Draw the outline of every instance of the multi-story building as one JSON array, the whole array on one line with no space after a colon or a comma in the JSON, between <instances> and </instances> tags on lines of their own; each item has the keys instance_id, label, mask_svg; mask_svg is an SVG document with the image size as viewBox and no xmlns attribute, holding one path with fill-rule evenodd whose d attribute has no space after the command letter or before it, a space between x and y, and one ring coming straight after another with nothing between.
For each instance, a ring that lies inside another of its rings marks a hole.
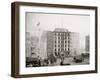
<instances>
[{"instance_id":1,"label":"multi-story building","mask_svg":"<svg viewBox=\"0 0 100 80\"><path fill-rule=\"evenodd\" d=\"M41 34L40 40L38 45L40 50L40 54L38 55L42 58L40 59L43 59L47 58L47 32L49 31L43 31Z\"/></svg>"},{"instance_id":2,"label":"multi-story building","mask_svg":"<svg viewBox=\"0 0 100 80\"><path fill-rule=\"evenodd\" d=\"M53 31L48 31L47 36L47 55L54 54L54 56L58 57L62 55L63 54L65 56L74 55L78 53L79 51L79 45L80 45L79 41L80 43L79 38L79 33L71 32L70 33L67 29L61 28L57 28L52 32Z\"/></svg>"},{"instance_id":3,"label":"multi-story building","mask_svg":"<svg viewBox=\"0 0 100 80\"><path fill-rule=\"evenodd\" d=\"M34 54L38 55L39 53L38 46L37 48L39 40L37 36L33 36L28 32L26 32L26 57L32 57L30 56Z\"/></svg>"},{"instance_id":4,"label":"multi-story building","mask_svg":"<svg viewBox=\"0 0 100 80\"><path fill-rule=\"evenodd\" d=\"M31 55L31 39L30 38L31 36L29 32L26 32L26 44L25 42L26 48L26 57L30 57Z\"/></svg>"},{"instance_id":5,"label":"multi-story building","mask_svg":"<svg viewBox=\"0 0 100 80\"><path fill-rule=\"evenodd\" d=\"M74 32L70 32L69 35L69 39L70 37L69 42L70 55L74 56L78 54L79 54L80 42L79 33Z\"/></svg>"},{"instance_id":6,"label":"multi-story building","mask_svg":"<svg viewBox=\"0 0 100 80\"><path fill-rule=\"evenodd\" d=\"M88 34L85 38L85 49L88 54L90 50L90 36Z\"/></svg>"},{"instance_id":7,"label":"multi-story building","mask_svg":"<svg viewBox=\"0 0 100 80\"><path fill-rule=\"evenodd\" d=\"M67 29L60 28L56 28L53 33L54 35L54 42L53 46L54 48L53 49L55 56L61 56L59 55L64 54L66 57L69 53L69 33Z\"/></svg>"},{"instance_id":8,"label":"multi-story building","mask_svg":"<svg viewBox=\"0 0 100 80\"><path fill-rule=\"evenodd\" d=\"M26 57L37 57L37 56L43 59L47 58L47 38L46 34L47 36L47 31L45 31L42 33L41 34L40 38L38 35L34 36L33 37L32 33L28 32L26 32L26 42L25 40L26 44L26 50L25 48L26 52ZM48 49L49 49L49 48L48 47Z\"/></svg>"},{"instance_id":9,"label":"multi-story building","mask_svg":"<svg viewBox=\"0 0 100 80\"><path fill-rule=\"evenodd\" d=\"M51 56L49 55L53 54L54 42L54 33L52 31L48 31L47 34L47 56Z\"/></svg>"},{"instance_id":10,"label":"multi-story building","mask_svg":"<svg viewBox=\"0 0 100 80\"><path fill-rule=\"evenodd\" d=\"M54 54L54 56L58 57L62 54L68 55L69 53L69 39L68 41L69 37L69 33L67 29L60 28L56 28L53 32L49 31L48 30L47 37L47 53L48 57L50 54Z\"/></svg>"},{"instance_id":11,"label":"multi-story building","mask_svg":"<svg viewBox=\"0 0 100 80\"><path fill-rule=\"evenodd\" d=\"M39 40L37 36L32 36L30 37L31 41L31 55L32 53L38 55L39 53L38 44Z\"/></svg>"}]
</instances>

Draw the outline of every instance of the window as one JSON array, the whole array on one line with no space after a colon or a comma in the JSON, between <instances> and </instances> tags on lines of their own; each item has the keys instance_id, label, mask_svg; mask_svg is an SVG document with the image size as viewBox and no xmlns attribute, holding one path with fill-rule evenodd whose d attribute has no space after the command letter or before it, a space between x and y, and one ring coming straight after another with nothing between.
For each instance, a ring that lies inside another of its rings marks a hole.
<instances>
[{"instance_id":1,"label":"window","mask_svg":"<svg viewBox=\"0 0 100 80\"><path fill-rule=\"evenodd\" d=\"M63 43L63 41L60 42Z\"/></svg>"},{"instance_id":2,"label":"window","mask_svg":"<svg viewBox=\"0 0 100 80\"><path fill-rule=\"evenodd\" d=\"M60 39L60 36L57 38Z\"/></svg>"},{"instance_id":3,"label":"window","mask_svg":"<svg viewBox=\"0 0 100 80\"><path fill-rule=\"evenodd\" d=\"M57 52L55 52L55 56L57 56Z\"/></svg>"},{"instance_id":4,"label":"window","mask_svg":"<svg viewBox=\"0 0 100 80\"><path fill-rule=\"evenodd\" d=\"M57 50L60 51L60 48Z\"/></svg>"},{"instance_id":5,"label":"window","mask_svg":"<svg viewBox=\"0 0 100 80\"><path fill-rule=\"evenodd\" d=\"M61 45L62 48L64 45Z\"/></svg>"},{"instance_id":6,"label":"window","mask_svg":"<svg viewBox=\"0 0 100 80\"><path fill-rule=\"evenodd\" d=\"M60 43L60 41L57 42Z\"/></svg>"}]
</instances>

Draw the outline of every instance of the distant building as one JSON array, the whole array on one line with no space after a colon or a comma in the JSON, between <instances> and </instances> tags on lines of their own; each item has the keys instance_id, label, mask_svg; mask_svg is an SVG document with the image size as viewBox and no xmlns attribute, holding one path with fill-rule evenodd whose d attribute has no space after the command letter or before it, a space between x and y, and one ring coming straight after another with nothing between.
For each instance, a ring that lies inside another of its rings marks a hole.
<instances>
[{"instance_id":1,"label":"distant building","mask_svg":"<svg viewBox=\"0 0 100 80\"><path fill-rule=\"evenodd\" d=\"M31 38L31 54L37 54L38 56L39 52L38 46L39 40L40 39L36 36L31 36L30 40Z\"/></svg>"},{"instance_id":2,"label":"distant building","mask_svg":"<svg viewBox=\"0 0 100 80\"><path fill-rule=\"evenodd\" d=\"M32 54L38 54L39 52L37 45L38 45L38 41L39 41L38 37L34 36L33 36L28 32L26 32L26 57L31 57Z\"/></svg>"},{"instance_id":3,"label":"distant building","mask_svg":"<svg viewBox=\"0 0 100 80\"><path fill-rule=\"evenodd\" d=\"M90 36L88 34L85 38L85 48L86 52L89 52L90 50Z\"/></svg>"},{"instance_id":4,"label":"distant building","mask_svg":"<svg viewBox=\"0 0 100 80\"><path fill-rule=\"evenodd\" d=\"M30 38L31 36L29 32L26 32L26 44L25 42L26 48L26 57L30 57L31 55L31 39Z\"/></svg>"},{"instance_id":5,"label":"distant building","mask_svg":"<svg viewBox=\"0 0 100 80\"><path fill-rule=\"evenodd\" d=\"M53 54L54 44L54 33L52 31L48 31L47 34L47 56L51 56L49 55Z\"/></svg>"},{"instance_id":6,"label":"distant building","mask_svg":"<svg viewBox=\"0 0 100 80\"><path fill-rule=\"evenodd\" d=\"M38 35L34 36L29 32L26 32L26 42L25 40L26 44L26 57L37 57L37 56L41 58L42 59L48 58L47 57L47 31L43 31L43 33L41 33L41 36L36 36Z\"/></svg>"},{"instance_id":7,"label":"distant building","mask_svg":"<svg viewBox=\"0 0 100 80\"><path fill-rule=\"evenodd\" d=\"M40 57L43 59L47 58L47 32L49 31L43 31L41 34L40 41L39 46L40 44L39 48L40 46Z\"/></svg>"},{"instance_id":8,"label":"distant building","mask_svg":"<svg viewBox=\"0 0 100 80\"><path fill-rule=\"evenodd\" d=\"M74 32L70 32L70 36L69 34L70 38L69 36L70 40L69 38L69 44L70 54L73 56L79 54L79 50L80 42L79 33Z\"/></svg>"}]
</instances>

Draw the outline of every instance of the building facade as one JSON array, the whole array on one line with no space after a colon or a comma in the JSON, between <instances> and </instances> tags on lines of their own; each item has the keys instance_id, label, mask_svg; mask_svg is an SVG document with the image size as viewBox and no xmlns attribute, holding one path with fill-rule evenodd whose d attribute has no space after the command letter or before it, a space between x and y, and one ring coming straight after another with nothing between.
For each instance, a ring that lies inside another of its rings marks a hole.
<instances>
[{"instance_id":1,"label":"building facade","mask_svg":"<svg viewBox=\"0 0 100 80\"><path fill-rule=\"evenodd\" d=\"M88 54L90 50L90 36L88 34L85 38L85 49Z\"/></svg>"},{"instance_id":2,"label":"building facade","mask_svg":"<svg viewBox=\"0 0 100 80\"><path fill-rule=\"evenodd\" d=\"M80 41L79 40L79 33L71 32L70 33L67 29L61 28L57 28L52 32L53 31L48 31L47 36L47 55L53 54L54 56L59 57L62 55L66 57L69 56L75 56L73 55L78 54L79 50Z\"/></svg>"},{"instance_id":3,"label":"building facade","mask_svg":"<svg viewBox=\"0 0 100 80\"><path fill-rule=\"evenodd\" d=\"M73 56L80 54L79 53L80 42L79 33L74 32L70 32L69 35L69 43L70 55Z\"/></svg>"},{"instance_id":4,"label":"building facade","mask_svg":"<svg viewBox=\"0 0 100 80\"><path fill-rule=\"evenodd\" d=\"M56 28L53 33L54 33L54 43L53 47L55 47L53 49L55 56L61 56L62 55L67 56L69 53L69 33L67 29L60 28Z\"/></svg>"},{"instance_id":5,"label":"building facade","mask_svg":"<svg viewBox=\"0 0 100 80\"><path fill-rule=\"evenodd\" d=\"M26 42L25 40L26 44L26 57L31 57L32 54L34 54L38 55L39 54L38 45L39 40L38 37L34 36L33 36L28 32L26 32Z\"/></svg>"},{"instance_id":6,"label":"building facade","mask_svg":"<svg viewBox=\"0 0 100 80\"><path fill-rule=\"evenodd\" d=\"M52 31L48 31L47 34L47 56L49 56L55 52L53 50L54 46L54 33Z\"/></svg>"},{"instance_id":7,"label":"building facade","mask_svg":"<svg viewBox=\"0 0 100 80\"><path fill-rule=\"evenodd\" d=\"M31 36L29 32L26 32L26 44L25 42L26 48L26 57L30 57L31 55L31 37L30 39Z\"/></svg>"}]
</instances>

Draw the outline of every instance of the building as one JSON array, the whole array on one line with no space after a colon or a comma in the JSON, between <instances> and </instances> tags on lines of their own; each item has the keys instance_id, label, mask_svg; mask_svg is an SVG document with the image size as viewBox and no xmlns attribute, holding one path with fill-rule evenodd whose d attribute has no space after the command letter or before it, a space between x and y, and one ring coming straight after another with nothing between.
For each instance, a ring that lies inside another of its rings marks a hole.
<instances>
[{"instance_id":1,"label":"building","mask_svg":"<svg viewBox=\"0 0 100 80\"><path fill-rule=\"evenodd\" d=\"M35 54L42 58L43 59L47 58L48 57L52 54L56 57L61 57L62 55L66 57L71 55L75 55L78 54L79 50L80 41L79 40L79 33L74 32L70 32L66 29L62 28L57 28L53 31L43 31L45 32L41 33L41 37L40 38L37 36L33 36L29 33L26 33L26 56L28 57L32 55L30 54ZM87 39L86 37L86 41L87 43Z\"/></svg>"},{"instance_id":2,"label":"building","mask_svg":"<svg viewBox=\"0 0 100 80\"><path fill-rule=\"evenodd\" d=\"M41 34L41 36L31 36L31 53L34 54L32 53L37 54L35 55L42 59L48 58L47 57L47 47L46 49L47 41L47 32L45 31L44 30Z\"/></svg>"},{"instance_id":3,"label":"building","mask_svg":"<svg viewBox=\"0 0 100 80\"><path fill-rule=\"evenodd\" d=\"M26 32L26 57L32 57L33 54L33 57L37 56L43 59L47 58L47 31L43 31L42 33L41 31L41 36L35 35L37 36L34 35L33 37L33 34L29 32Z\"/></svg>"},{"instance_id":4,"label":"building","mask_svg":"<svg viewBox=\"0 0 100 80\"><path fill-rule=\"evenodd\" d=\"M34 54L39 55L40 52L38 47L39 39L37 36L32 36L30 37L31 41L31 54Z\"/></svg>"},{"instance_id":5,"label":"building","mask_svg":"<svg viewBox=\"0 0 100 80\"><path fill-rule=\"evenodd\" d=\"M79 38L79 33L74 32L70 32L66 29L62 28L57 28L52 32L53 31L48 31L47 36L47 55L54 54L54 56L59 57L62 55L67 57L68 56L73 56L79 53L79 47L80 43Z\"/></svg>"},{"instance_id":6,"label":"building","mask_svg":"<svg viewBox=\"0 0 100 80\"><path fill-rule=\"evenodd\" d=\"M56 57L62 56L60 55L63 54L66 56L68 53L69 55L69 44L68 46L69 39L68 41L69 37L68 38L69 34L69 33L67 29L60 28L56 28L52 33L52 31L48 31L47 36L47 55L50 56L48 55L52 54Z\"/></svg>"},{"instance_id":7,"label":"building","mask_svg":"<svg viewBox=\"0 0 100 80\"><path fill-rule=\"evenodd\" d=\"M48 31L47 34L47 56L51 56L49 55L53 54L54 50L53 52L54 44L54 33L52 31Z\"/></svg>"},{"instance_id":8,"label":"building","mask_svg":"<svg viewBox=\"0 0 100 80\"><path fill-rule=\"evenodd\" d=\"M69 53L69 33L67 29L61 28L56 28L53 33L54 33L54 50L55 56L61 56L62 55L67 56Z\"/></svg>"},{"instance_id":9,"label":"building","mask_svg":"<svg viewBox=\"0 0 100 80\"><path fill-rule=\"evenodd\" d=\"M85 38L85 49L88 54L90 50L90 36L88 34Z\"/></svg>"},{"instance_id":10,"label":"building","mask_svg":"<svg viewBox=\"0 0 100 80\"><path fill-rule=\"evenodd\" d=\"M38 48L38 44L39 40L37 36L33 36L28 32L26 32L26 57L32 57L30 56L34 54L38 55L39 51Z\"/></svg>"},{"instance_id":11,"label":"building","mask_svg":"<svg viewBox=\"0 0 100 80\"><path fill-rule=\"evenodd\" d=\"M40 48L40 55L41 59L43 59L47 58L47 32L49 31L43 31L41 34L39 46Z\"/></svg>"},{"instance_id":12,"label":"building","mask_svg":"<svg viewBox=\"0 0 100 80\"><path fill-rule=\"evenodd\" d=\"M26 50L25 48L26 52L26 57L30 57L31 55L31 36L29 32L26 32L26 42L25 40Z\"/></svg>"},{"instance_id":13,"label":"building","mask_svg":"<svg viewBox=\"0 0 100 80\"><path fill-rule=\"evenodd\" d=\"M69 35L69 43L70 55L74 56L79 54L80 42L80 40L79 33L74 32L70 32Z\"/></svg>"}]
</instances>

